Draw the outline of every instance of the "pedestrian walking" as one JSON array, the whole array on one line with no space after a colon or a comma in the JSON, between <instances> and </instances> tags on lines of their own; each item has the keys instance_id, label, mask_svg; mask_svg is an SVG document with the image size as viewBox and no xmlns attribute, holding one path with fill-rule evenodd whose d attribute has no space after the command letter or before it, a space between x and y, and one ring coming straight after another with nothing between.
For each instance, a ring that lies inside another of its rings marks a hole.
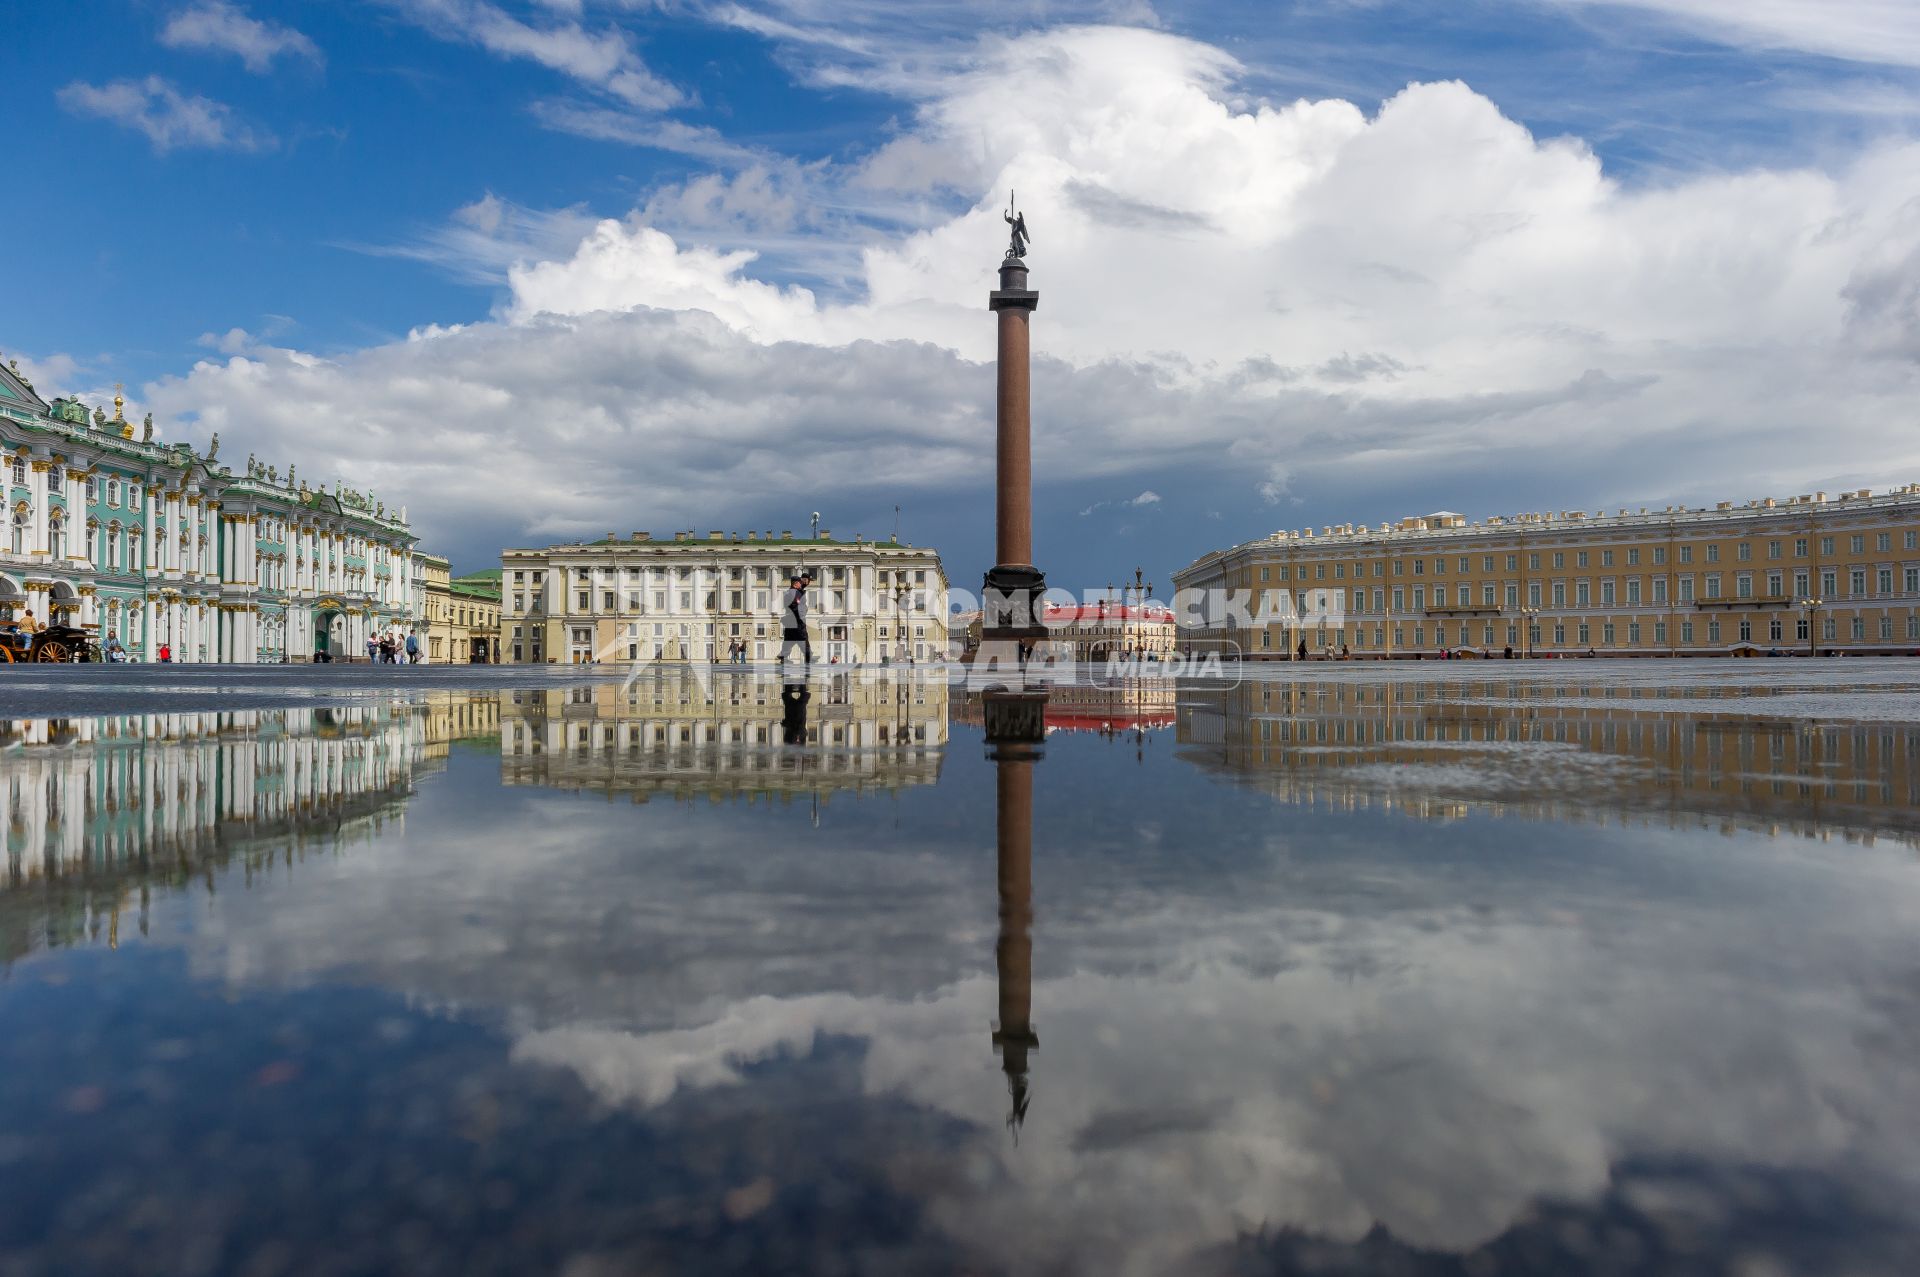
<instances>
[{"instance_id":1,"label":"pedestrian walking","mask_svg":"<svg viewBox=\"0 0 1920 1277\"><path fill-rule=\"evenodd\" d=\"M405 641L405 649L409 664L417 664L420 660L420 653L417 632L409 631Z\"/></svg>"},{"instance_id":2,"label":"pedestrian walking","mask_svg":"<svg viewBox=\"0 0 1920 1277\"><path fill-rule=\"evenodd\" d=\"M160 663L171 663L172 657L170 644L164 641L160 645L158 651L158 659ZM28 615L30 621L31 614Z\"/></svg>"},{"instance_id":3,"label":"pedestrian walking","mask_svg":"<svg viewBox=\"0 0 1920 1277\"><path fill-rule=\"evenodd\" d=\"M782 645L778 663L785 664L791 649L796 643L800 646L804 662L809 668L813 659L806 624L806 591L811 583L811 574L801 573L793 577L784 598L782 613Z\"/></svg>"}]
</instances>

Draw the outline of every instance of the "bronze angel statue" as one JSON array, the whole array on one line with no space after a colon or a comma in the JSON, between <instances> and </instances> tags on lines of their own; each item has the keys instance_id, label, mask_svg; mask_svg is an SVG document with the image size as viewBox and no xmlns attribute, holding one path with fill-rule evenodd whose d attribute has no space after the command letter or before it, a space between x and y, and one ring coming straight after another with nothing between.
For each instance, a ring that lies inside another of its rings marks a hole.
<instances>
[{"instance_id":1,"label":"bronze angel statue","mask_svg":"<svg viewBox=\"0 0 1920 1277\"><path fill-rule=\"evenodd\" d=\"M1002 217L1011 227L1010 245L1006 256L1012 258L1022 258L1030 241L1030 236L1022 213L1015 211L1013 205L1013 198L1010 191L1009 209Z\"/></svg>"}]
</instances>

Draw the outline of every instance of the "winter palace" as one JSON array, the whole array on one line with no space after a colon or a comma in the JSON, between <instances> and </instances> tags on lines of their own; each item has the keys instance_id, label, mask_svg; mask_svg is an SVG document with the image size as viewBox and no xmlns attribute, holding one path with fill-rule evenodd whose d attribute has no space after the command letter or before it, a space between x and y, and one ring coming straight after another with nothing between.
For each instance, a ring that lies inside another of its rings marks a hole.
<instances>
[{"instance_id":1,"label":"winter palace","mask_svg":"<svg viewBox=\"0 0 1920 1277\"><path fill-rule=\"evenodd\" d=\"M1176 589L1207 601L1184 615L1183 643L1232 647L1252 658L1283 659L1304 643L1312 656L1436 656L1441 649L1477 655L1616 655L1889 654L1920 650L1920 483L1878 493L1866 489L1717 503L1714 507L1532 513L1473 521L1446 511L1371 527L1351 524L1278 533L1207 555L1175 574Z\"/></svg>"},{"instance_id":2,"label":"winter palace","mask_svg":"<svg viewBox=\"0 0 1920 1277\"><path fill-rule=\"evenodd\" d=\"M12 365L0 369L0 482L5 486L5 529L0 541L0 623L30 611L37 620L92 628L99 640L115 635L138 660L156 660L164 643L175 661L270 663L307 660L319 651L357 653L370 633L408 624L414 615L412 536L403 513L345 488L317 488L250 459L241 474L217 462L218 436L203 457L186 444L155 442L150 414L138 436L117 395L113 417L67 397L45 402Z\"/></svg>"}]
</instances>

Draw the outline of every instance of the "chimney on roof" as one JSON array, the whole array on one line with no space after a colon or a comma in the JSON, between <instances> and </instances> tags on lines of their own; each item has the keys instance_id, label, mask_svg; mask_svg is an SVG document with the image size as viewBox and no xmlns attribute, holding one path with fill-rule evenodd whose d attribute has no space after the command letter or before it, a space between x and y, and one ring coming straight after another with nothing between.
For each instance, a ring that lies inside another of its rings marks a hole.
<instances>
[{"instance_id":1,"label":"chimney on roof","mask_svg":"<svg viewBox=\"0 0 1920 1277\"><path fill-rule=\"evenodd\" d=\"M725 534L723 530L711 530L709 533L709 540L717 542L725 540Z\"/></svg>"},{"instance_id":2,"label":"chimney on roof","mask_svg":"<svg viewBox=\"0 0 1920 1277\"><path fill-rule=\"evenodd\" d=\"M616 540L616 534L612 530L608 530L605 537L605 541L612 542Z\"/></svg>"},{"instance_id":3,"label":"chimney on roof","mask_svg":"<svg viewBox=\"0 0 1920 1277\"><path fill-rule=\"evenodd\" d=\"M636 542L645 542L650 540L651 536L650 532L636 531L632 533L632 540Z\"/></svg>"},{"instance_id":4,"label":"chimney on roof","mask_svg":"<svg viewBox=\"0 0 1920 1277\"><path fill-rule=\"evenodd\" d=\"M829 530L823 528L818 531L818 539L822 541L831 541L831 535Z\"/></svg>"},{"instance_id":5,"label":"chimney on roof","mask_svg":"<svg viewBox=\"0 0 1920 1277\"><path fill-rule=\"evenodd\" d=\"M757 534L755 531L749 530L747 534L747 540L751 542L757 540Z\"/></svg>"},{"instance_id":6,"label":"chimney on roof","mask_svg":"<svg viewBox=\"0 0 1920 1277\"><path fill-rule=\"evenodd\" d=\"M1825 503L1828 495L1823 491L1817 491L1814 495L1814 501L1817 503Z\"/></svg>"},{"instance_id":7,"label":"chimney on roof","mask_svg":"<svg viewBox=\"0 0 1920 1277\"><path fill-rule=\"evenodd\" d=\"M783 530L781 534L781 541L791 541L793 538L793 534L791 530Z\"/></svg>"}]
</instances>

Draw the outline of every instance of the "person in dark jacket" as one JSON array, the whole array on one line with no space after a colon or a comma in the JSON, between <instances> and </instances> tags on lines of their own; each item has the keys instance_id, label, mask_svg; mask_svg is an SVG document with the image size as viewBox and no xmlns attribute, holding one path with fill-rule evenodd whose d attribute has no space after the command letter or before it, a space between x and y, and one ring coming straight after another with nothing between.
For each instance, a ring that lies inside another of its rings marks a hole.
<instances>
[{"instance_id":1,"label":"person in dark jacket","mask_svg":"<svg viewBox=\"0 0 1920 1277\"><path fill-rule=\"evenodd\" d=\"M797 643L801 649L804 663L810 667L813 658L806 625L806 591L810 586L812 577L808 574L802 573L793 577L789 589L784 596L781 619L783 640L779 657L779 664L786 663L790 649Z\"/></svg>"}]
</instances>

